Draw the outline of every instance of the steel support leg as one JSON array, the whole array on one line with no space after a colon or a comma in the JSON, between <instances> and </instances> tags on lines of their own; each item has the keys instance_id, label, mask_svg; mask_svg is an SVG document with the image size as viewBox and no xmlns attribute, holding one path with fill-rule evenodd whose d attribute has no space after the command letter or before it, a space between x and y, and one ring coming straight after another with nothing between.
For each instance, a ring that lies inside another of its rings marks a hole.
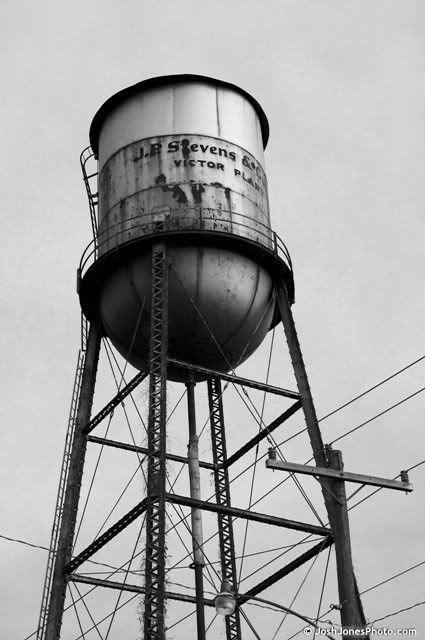
<instances>
[{"instance_id":1,"label":"steel support leg","mask_svg":"<svg viewBox=\"0 0 425 640\"><path fill-rule=\"evenodd\" d=\"M346 503L337 506L332 496L341 491L338 482L321 479L322 491L334 539L336 551L338 583L340 598L345 598L344 594L351 594L349 602L345 602L341 611L341 623L343 627L363 628L365 624L365 618L357 586L352 564L347 511ZM276 288L278 303L294 372L302 403L302 407L315 461L317 466L332 466L326 455L305 367L293 317L286 289L283 283L279 283Z\"/></svg>"},{"instance_id":2,"label":"steel support leg","mask_svg":"<svg viewBox=\"0 0 425 640\"><path fill-rule=\"evenodd\" d=\"M64 569L71 558L84 463L87 444L84 429L90 419L98 364L101 336L98 327L91 325L88 337L86 354L82 378L73 442L70 457L70 462L60 527L47 616L47 623L44 629L44 640L58 640L60 636L67 584Z\"/></svg>"},{"instance_id":3,"label":"steel support leg","mask_svg":"<svg viewBox=\"0 0 425 640\"><path fill-rule=\"evenodd\" d=\"M166 393L168 322L168 268L166 246L162 242L152 247L152 287L151 310L149 405L148 424L147 489L145 581L146 593L144 607L144 640L164 640L165 636L164 616L165 594L165 508L166 454Z\"/></svg>"},{"instance_id":4,"label":"steel support leg","mask_svg":"<svg viewBox=\"0 0 425 640\"><path fill-rule=\"evenodd\" d=\"M227 507L231 506L228 469L224 467L227 457L221 383L220 378L208 379L208 390L213 458L215 469L214 473L216 500L219 505ZM230 515L218 514L218 520L219 540L221 561L222 579L228 579L236 591L237 585L237 578L232 518ZM232 615L226 617L226 640L241 640L241 629L239 612L237 608Z\"/></svg>"},{"instance_id":5,"label":"steel support leg","mask_svg":"<svg viewBox=\"0 0 425 640\"><path fill-rule=\"evenodd\" d=\"M204 564L202 520L202 513L201 509L193 507L191 511L192 540L193 548L193 567L195 574L197 621L197 636L198 640L205 640L204 586L203 585L203 570ZM191 498L201 500L200 481L200 474L198 444L198 437L196 431L195 394L194 390L195 384L192 378L187 383L188 416L189 430L188 462Z\"/></svg>"}]
</instances>

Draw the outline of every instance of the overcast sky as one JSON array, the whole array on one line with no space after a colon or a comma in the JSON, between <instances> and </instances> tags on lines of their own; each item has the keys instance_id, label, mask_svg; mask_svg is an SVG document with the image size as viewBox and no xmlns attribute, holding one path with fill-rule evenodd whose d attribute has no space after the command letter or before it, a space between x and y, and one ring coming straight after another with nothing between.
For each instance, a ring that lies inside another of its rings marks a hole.
<instances>
[{"instance_id":1,"label":"overcast sky","mask_svg":"<svg viewBox=\"0 0 425 640\"><path fill-rule=\"evenodd\" d=\"M271 132L266 158L273 226L290 248L295 270L296 298L294 313L319 415L326 413L424 354L424 199L425 5L416 0L300 0L179 2L77 0L73 2L4 3L1 10L2 84L2 234L3 312L1 317L3 414L0 454L1 534L48 546L79 339L79 305L75 290L75 269L90 236L88 208L77 157L88 142L88 124L101 103L119 89L151 76L175 73L205 74L237 84L255 96L269 116ZM413 494L383 491L351 512L352 545L356 571L361 591L425 559L424 544L425 465L412 472ZM347 470L391 477L425 458L423 430L424 394L419 395L340 442ZM2 637L23 639L36 629L47 552L0 539L0 608ZM424 386L425 360L323 424L324 441L329 441ZM425 565L363 596L367 619L372 620L424 600ZM105 466L107 482L100 487L93 509L100 524L133 471L135 462L120 456L115 477ZM326 556L314 568L305 596L296 601L293 608L306 615L316 615ZM286 387L294 386L282 333L276 332L271 381ZM275 501L257 508L296 517L315 518L296 503L303 498L282 488ZM110 638L137 638L137 604L135 600L118 614ZM239 427L254 435L256 428L231 397L228 422L232 450L241 438ZM281 529L278 535L254 529L249 538L250 551L288 544L294 539ZM274 612L246 608L263 640L271 639L280 619ZM381 623L392 628L413 627L425 632L425 607L418 607ZM302 572L266 594L288 607L303 576ZM269 340L262 351L240 370L248 376L265 378ZM322 611L337 601L333 553ZM284 451L290 461L304 462L310 455L307 440ZM102 360L104 385L95 400L99 408L114 392ZM194 637L193 617L169 634L176 640ZM69 611L63 637L72 640L78 636L76 617ZM325 512L313 480L303 482L323 517ZM276 638L283 640L300 627L288 618ZM263 470L255 486L259 497L273 482ZM233 501L236 506L247 506L247 488L241 485ZM114 606L98 600L95 619ZM290 434L303 425L300 417L287 427ZM185 436L170 438L184 452ZM218 623L210 638L225 637ZM280 410L276 405L268 407L270 419ZM170 402L180 397L176 386Z\"/></svg>"}]
</instances>

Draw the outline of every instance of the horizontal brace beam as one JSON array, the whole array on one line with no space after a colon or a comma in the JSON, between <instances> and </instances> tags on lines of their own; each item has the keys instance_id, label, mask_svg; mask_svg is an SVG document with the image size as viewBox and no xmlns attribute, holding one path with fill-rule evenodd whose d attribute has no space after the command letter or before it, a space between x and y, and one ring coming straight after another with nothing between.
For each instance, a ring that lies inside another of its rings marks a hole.
<instances>
[{"instance_id":1,"label":"horizontal brace beam","mask_svg":"<svg viewBox=\"0 0 425 640\"><path fill-rule=\"evenodd\" d=\"M333 540L331 536L329 536L322 541L279 570L277 571L245 593L238 596L238 604L240 605L246 602L251 598L256 596L304 564L324 550L333 544Z\"/></svg>"},{"instance_id":2,"label":"horizontal brace beam","mask_svg":"<svg viewBox=\"0 0 425 640\"><path fill-rule=\"evenodd\" d=\"M143 594L147 592L147 588L137 585L107 580L99 579L93 577L73 573L67 577L69 581L105 587L116 590ZM180 601L191 603L196 603L196 598L193 596L167 591L165 591L165 598ZM204 598L204 605L207 606L214 607L214 600Z\"/></svg>"},{"instance_id":3,"label":"horizontal brace beam","mask_svg":"<svg viewBox=\"0 0 425 640\"><path fill-rule=\"evenodd\" d=\"M124 450L136 452L146 455L148 452L148 448L129 444L94 436L87 436L87 441ZM189 460L185 457L166 453L166 459L173 461L187 464ZM199 466L210 470L214 470L214 464L207 462L199 461Z\"/></svg>"},{"instance_id":4,"label":"horizontal brace beam","mask_svg":"<svg viewBox=\"0 0 425 640\"><path fill-rule=\"evenodd\" d=\"M92 418L83 431L85 435L89 434L94 428L110 414L111 414L118 405L148 376L148 372L140 372L120 391L116 395L96 416Z\"/></svg>"},{"instance_id":5,"label":"horizontal brace beam","mask_svg":"<svg viewBox=\"0 0 425 640\"><path fill-rule=\"evenodd\" d=\"M301 408L302 404L300 400L298 400L270 424L262 429L256 436L249 441L227 459L222 467L227 468L240 458L246 453L274 431L277 428L293 415L297 410Z\"/></svg>"},{"instance_id":6,"label":"horizontal brace beam","mask_svg":"<svg viewBox=\"0 0 425 640\"><path fill-rule=\"evenodd\" d=\"M317 467L277 460L268 459L265 466L269 469L287 471L293 473L298 473L306 475L310 475L320 477L327 477L353 483L375 486L408 492L413 491L413 485L407 482L399 481L372 476L352 473L324 467Z\"/></svg>"},{"instance_id":7,"label":"horizontal brace beam","mask_svg":"<svg viewBox=\"0 0 425 640\"><path fill-rule=\"evenodd\" d=\"M248 520L281 527L324 536L328 536L332 533L328 528L291 520L238 508L220 505L216 503L199 500L174 494L166 493L166 500L172 503L218 513Z\"/></svg>"},{"instance_id":8,"label":"horizontal brace beam","mask_svg":"<svg viewBox=\"0 0 425 640\"><path fill-rule=\"evenodd\" d=\"M281 388L231 374L227 374L222 372L218 372L214 370L196 365L187 362L169 358L168 362L176 366L209 376L217 378L247 387L256 389L280 396L296 399L300 399L300 395L298 392Z\"/></svg>"},{"instance_id":9,"label":"horizontal brace beam","mask_svg":"<svg viewBox=\"0 0 425 640\"><path fill-rule=\"evenodd\" d=\"M75 570L79 566L122 531L146 510L146 498L145 498L98 538L79 554L72 559L65 567L65 574L69 574Z\"/></svg>"}]
</instances>

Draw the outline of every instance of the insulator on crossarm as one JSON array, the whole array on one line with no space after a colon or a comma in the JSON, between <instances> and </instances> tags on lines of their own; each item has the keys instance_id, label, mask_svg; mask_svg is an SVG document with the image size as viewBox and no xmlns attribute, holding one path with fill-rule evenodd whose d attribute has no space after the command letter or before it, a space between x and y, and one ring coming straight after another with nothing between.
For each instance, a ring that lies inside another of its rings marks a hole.
<instances>
[{"instance_id":1,"label":"insulator on crossarm","mask_svg":"<svg viewBox=\"0 0 425 640\"><path fill-rule=\"evenodd\" d=\"M269 460L277 460L277 453L275 447L270 447L269 446L268 451Z\"/></svg>"},{"instance_id":2,"label":"insulator on crossarm","mask_svg":"<svg viewBox=\"0 0 425 640\"><path fill-rule=\"evenodd\" d=\"M400 473L400 477L402 482L408 484L409 482L409 478L408 473L406 470L402 470ZM409 491L406 491L406 495L408 492Z\"/></svg>"},{"instance_id":3,"label":"insulator on crossarm","mask_svg":"<svg viewBox=\"0 0 425 640\"><path fill-rule=\"evenodd\" d=\"M409 478L408 473L406 470L402 470L400 473L400 477L402 482L407 483L409 483Z\"/></svg>"}]
</instances>

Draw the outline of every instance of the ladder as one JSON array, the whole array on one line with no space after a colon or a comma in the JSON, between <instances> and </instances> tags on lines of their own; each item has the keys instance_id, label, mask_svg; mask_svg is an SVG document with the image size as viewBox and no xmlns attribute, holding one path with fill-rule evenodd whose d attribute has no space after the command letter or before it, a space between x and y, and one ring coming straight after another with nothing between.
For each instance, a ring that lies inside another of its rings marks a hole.
<instances>
[{"instance_id":1,"label":"ladder","mask_svg":"<svg viewBox=\"0 0 425 640\"><path fill-rule=\"evenodd\" d=\"M36 638L42 640L48 622L47 618L52 582L53 571L57 549L58 537L61 525L65 492L69 469L70 455L74 433L81 387L82 375L85 361L88 327L87 321L82 315L82 339L81 348L78 353L76 369L67 428L63 458L60 474L59 484L52 529L42 597L39 619Z\"/></svg>"}]
</instances>

